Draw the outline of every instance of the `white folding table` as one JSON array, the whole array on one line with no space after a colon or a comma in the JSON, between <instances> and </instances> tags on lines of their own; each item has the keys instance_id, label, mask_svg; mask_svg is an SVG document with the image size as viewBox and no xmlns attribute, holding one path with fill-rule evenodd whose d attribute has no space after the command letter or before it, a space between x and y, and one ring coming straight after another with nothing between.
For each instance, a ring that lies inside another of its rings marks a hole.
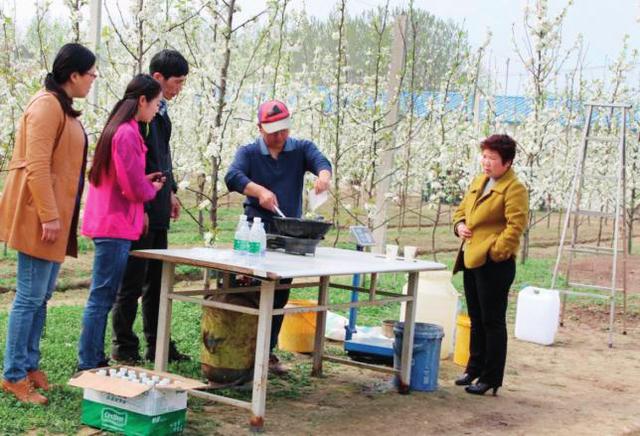
<instances>
[{"instance_id":1,"label":"white folding table","mask_svg":"<svg viewBox=\"0 0 640 436\"><path fill-rule=\"evenodd\" d=\"M321 376L327 310L379 305L395 302L406 302L404 331L400 370L356 362L336 357L324 356L325 360L391 373L399 372L399 392L408 394L409 390L418 276L421 271L440 270L446 268L443 264L419 260L407 261L399 259L391 260L371 253L333 248L318 247L314 256L297 256L269 250L265 257L249 265L247 259L238 257L229 249L201 248L133 251L132 255L148 259L161 260L163 264L155 364L155 370L166 371L168 358L172 305L172 301L182 301L210 307L251 314L258 316L258 325L252 397L252 401L248 402L201 391L188 391L192 395L252 410L250 424L252 429L259 430L264 426L270 336L273 315L281 315L289 313L317 312L312 376ZM219 271L223 278L221 288L208 290L173 291L175 267L178 264L197 266ZM319 286L318 302L316 306L273 309L274 291L280 288L298 288ZM203 299L207 294L260 291L259 308L254 308ZM379 273L399 273L408 272L407 294L377 290L377 277ZM329 304L328 292L330 288L368 293L368 298L356 302ZM368 287L355 287L329 281L331 277L342 276L355 274L371 274ZM229 286L231 274L247 275L260 281L260 286L233 288ZM278 285L278 279L319 278L312 282Z\"/></svg>"}]
</instances>

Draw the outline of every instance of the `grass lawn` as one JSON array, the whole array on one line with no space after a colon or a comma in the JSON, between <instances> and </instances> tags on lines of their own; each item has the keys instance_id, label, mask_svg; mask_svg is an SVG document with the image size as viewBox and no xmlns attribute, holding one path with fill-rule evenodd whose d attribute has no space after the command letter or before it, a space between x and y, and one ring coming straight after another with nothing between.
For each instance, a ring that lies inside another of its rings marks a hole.
<instances>
[{"instance_id":1,"label":"grass lawn","mask_svg":"<svg viewBox=\"0 0 640 436\"><path fill-rule=\"evenodd\" d=\"M50 402L47 407L25 405L14 400L12 396L0 392L0 434L7 435L21 434L34 429L40 434L58 433L67 434L75 434L80 428L80 412L82 396L81 390L66 386L67 381L74 374L77 362L77 348L81 325L82 307L72 306L57 306L49 309L47 328L41 342L42 361L40 366L49 376L54 388L47 395ZM200 349L200 322L201 310L198 306L177 302L173 307L172 337L179 345L180 349L193 357L193 361L189 362L169 365L169 371L195 378L200 378L200 366L198 362ZM311 386L309 365L303 364L295 367L288 379L271 379L269 387L270 397L298 398ZM190 421L188 425L192 433L205 434L215 426L215 421L209 419L205 421ZM5 343L8 312L4 309L0 314L0 359L3 359ZM206 402L193 398L189 398L189 408L193 411L200 411ZM250 392L228 392L221 392L227 395L232 394L238 398L250 400ZM141 316L138 316L135 328L141 338ZM107 329L107 344L110 343L111 332ZM145 366L152 369L152 364L148 361ZM283 359L288 359L290 355L283 353Z\"/></svg>"}]
</instances>

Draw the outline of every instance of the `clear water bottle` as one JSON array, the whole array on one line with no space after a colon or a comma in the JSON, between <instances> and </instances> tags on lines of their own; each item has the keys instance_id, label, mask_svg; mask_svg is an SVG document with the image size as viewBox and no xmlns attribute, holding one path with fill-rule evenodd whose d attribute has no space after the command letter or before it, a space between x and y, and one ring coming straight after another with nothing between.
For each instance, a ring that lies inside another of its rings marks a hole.
<instances>
[{"instance_id":1,"label":"clear water bottle","mask_svg":"<svg viewBox=\"0 0 640 436\"><path fill-rule=\"evenodd\" d=\"M254 217L253 222L249 235L249 247L248 254L251 259L256 259L260 258L262 249L262 243L264 231L260 217ZM264 238L266 242L266 234Z\"/></svg>"},{"instance_id":2,"label":"clear water bottle","mask_svg":"<svg viewBox=\"0 0 640 436\"><path fill-rule=\"evenodd\" d=\"M233 246L233 252L236 257L241 257L245 255L248 251L248 247L249 237L250 230L247 221L247 216L243 214L240 217L236 230L234 237Z\"/></svg>"},{"instance_id":3,"label":"clear water bottle","mask_svg":"<svg viewBox=\"0 0 640 436\"><path fill-rule=\"evenodd\" d=\"M266 232L264 227L264 223L261 222L259 228L261 240L260 257L266 257L267 239Z\"/></svg>"}]
</instances>

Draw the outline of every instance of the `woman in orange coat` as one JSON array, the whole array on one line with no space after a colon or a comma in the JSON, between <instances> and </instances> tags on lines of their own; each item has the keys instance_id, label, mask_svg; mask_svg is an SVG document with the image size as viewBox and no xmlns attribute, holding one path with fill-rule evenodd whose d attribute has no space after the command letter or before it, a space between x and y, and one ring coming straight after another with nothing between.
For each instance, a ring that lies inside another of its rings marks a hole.
<instances>
[{"instance_id":1,"label":"woman in orange coat","mask_svg":"<svg viewBox=\"0 0 640 436\"><path fill-rule=\"evenodd\" d=\"M66 254L75 256L77 252L76 233L80 201L83 186L87 147L87 139L78 117L81 113L73 108L73 99L86 97L96 76L94 53L79 44L65 44L56 55L51 71L46 77L43 90L37 93L28 104L21 118L3 195L0 199L0 239L18 252L17 285L16 294L9 317L3 373L3 389L13 394L19 401L45 405L48 399L33 389L49 390L47 376L39 368L40 353L39 344L46 317L46 307L54 289L58 272Z\"/></svg>"},{"instance_id":2,"label":"woman in orange coat","mask_svg":"<svg viewBox=\"0 0 640 436\"><path fill-rule=\"evenodd\" d=\"M453 271L463 270L463 280L468 311L471 322L470 357L464 374L455 381L456 385L465 385L467 393L482 395L492 388L494 396L502 384L507 350L506 314L508 293L515 276L515 260L520 238L526 226L528 214L528 195L525 187L518 179L511 167L516 154L516 142L507 135L492 135L481 142L483 173L475 178L454 216L454 231L463 240Z\"/></svg>"}]
</instances>

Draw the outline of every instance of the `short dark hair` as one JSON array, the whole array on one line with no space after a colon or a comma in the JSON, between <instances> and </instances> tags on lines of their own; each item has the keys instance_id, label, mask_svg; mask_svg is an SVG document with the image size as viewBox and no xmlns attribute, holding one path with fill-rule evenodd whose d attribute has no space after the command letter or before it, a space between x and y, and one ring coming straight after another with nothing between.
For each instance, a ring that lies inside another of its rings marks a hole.
<instances>
[{"instance_id":1,"label":"short dark hair","mask_svg":"<svg viewBox=\"0 0 640 436\"><path fill-rule=\"evenodd\" d=\"M151 59L149 69L151 75L157 72L161 74L166 79L173 77L177 77L186 76L189 72L189 66L187 61L181 53L175 50L164 49L155 54Z\"/></svg>"},{"instance_id":2,"label":"short dark hair","mask_svg":"<svg viewBox=\"0 0 640 436\"><path fill-rule=\"evenodd\" d=\"M483 140L480 145L481 150L489 149L497 152L500 156L503 165L508 162L512 163L515 157L517 145L516 141L506 134L494 134Z\"/></svg>"}]
</instances>

